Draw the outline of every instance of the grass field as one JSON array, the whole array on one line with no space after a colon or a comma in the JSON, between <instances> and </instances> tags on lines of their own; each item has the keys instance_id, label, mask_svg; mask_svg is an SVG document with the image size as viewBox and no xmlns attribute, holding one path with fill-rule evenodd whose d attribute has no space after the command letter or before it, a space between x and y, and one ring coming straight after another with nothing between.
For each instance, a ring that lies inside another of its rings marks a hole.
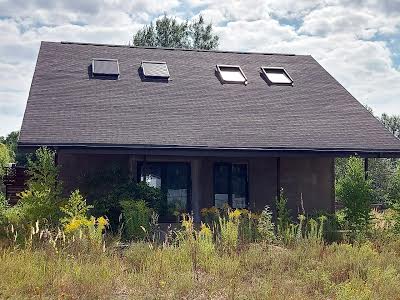
<instances>
[{"instance_id":1,"label":"grass field","mask_svg":"<svg viewBox=\"0 0 400 300\"><path fill-rule=\"evenodd\" d=\"M111 246L104 251L98 250L75 254L66 250L56 252L52 248L22 249L3 248L0 259L0 298L5 299L194 299L368 299L400 299L400 240L380 237L356 244L326 244L305 239L288 248L260 243L250 244L230 253L218 251L199 252L194 256L188 245L157 247L144 243L133 243L123 250Z\"/></svg>"}]
</instances>

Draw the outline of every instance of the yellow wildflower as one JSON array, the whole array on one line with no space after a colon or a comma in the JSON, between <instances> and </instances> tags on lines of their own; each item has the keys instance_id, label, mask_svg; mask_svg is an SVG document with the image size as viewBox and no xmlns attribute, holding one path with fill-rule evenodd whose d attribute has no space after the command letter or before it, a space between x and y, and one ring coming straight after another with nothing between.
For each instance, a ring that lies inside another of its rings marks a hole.
<instances>
[{"instance_id":1,"label":"yellow wildflower","mask_svg":"<svg viewBox=\"0 0 400 300\"><path fill-rule=\"evenodd\" d=\"M206 236L211 236L212 234L212 232L209 226L203 223L201 223L201 225L200 234Z\"/></svg>"},{"instance_id":2,"label":"yellow wildflower","mask_svg":"<svg viewBox=\"0 0 400 300\"><path fill-rule=\"evenodd\" d=\"M236 209L233 211L229 211L229 218L232 219L237 219L239 218L241 214L240 210Z\"/></svg>"},{"instance_id":3,"label":"yellow wildflower","mask_svg":"<svg viewBox=\"0 0 400 300\"><path fill-rule=\"evenodd\" d=\"M97 220L97 222L100 227L104 227L108 225L108 223L107 219L103 217L99 217Z\"/></svg>"}]
</instances>

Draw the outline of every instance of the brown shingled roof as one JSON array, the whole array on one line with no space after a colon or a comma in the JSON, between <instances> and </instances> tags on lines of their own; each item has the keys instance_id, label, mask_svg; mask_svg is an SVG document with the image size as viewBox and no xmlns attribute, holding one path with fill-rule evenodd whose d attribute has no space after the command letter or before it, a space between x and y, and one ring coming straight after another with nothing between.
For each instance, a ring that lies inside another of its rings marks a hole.
<instances>
[{"instance_id":1,"label":"brown shingled roof","mask_svg":"<svg viewBox=\"0 0 400 300\"><path fill-rule=\"evenodd\" d=\"M223 148L236 149L293 150L300 149L313 151L336 150L400 152L400 142L329 74L310 56L234 52L144 48L121 46L69 43L42 42L34 75L19 140L20 146L37 145L80 145L150 147L185 147L218 149ZM120 76L118 80L104 80L90 78L90 61L95 57L119 59ZM171 78L168 82L143 81L139 75L139 68L142 60L167 62ZM221 84L215 73L215 64L240 65L247 77L249 85L233 84ZM261 66L272 67L284 67L294 81L293 86L268 85L261 75Z\"/></svg>"}]
</instances>

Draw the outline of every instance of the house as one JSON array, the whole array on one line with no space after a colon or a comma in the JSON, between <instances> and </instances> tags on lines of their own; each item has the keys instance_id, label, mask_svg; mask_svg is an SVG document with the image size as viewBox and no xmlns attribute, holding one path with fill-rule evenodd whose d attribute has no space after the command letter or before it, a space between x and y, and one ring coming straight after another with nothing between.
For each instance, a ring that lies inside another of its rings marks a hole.
<instances>
[{"instance_id":1,"label":"house","mask_svg":"<svg viewBox=\"0 0 400 300\"><path fill-rule=\"evenodd\" d=\"M188 208L198 220L201 208L228 204L233 207L260 210L266 205L273 205L282 187L292 210L297 211L302 198L305 211L332 211L334 206L334 157L357 155L363 157L391 157L400 155L400 142L350 94L311 56L303 55L151 48L62 42L42 42L39 53L20 135L19 148L27 152L44 145L57 149L57 159L66 191L76 188L80 174L89 170L98 170L110 164L117 164L126 170L134 181L145 180L151 185L166 190L168 205Z\"/></svg>"}]
</instances>

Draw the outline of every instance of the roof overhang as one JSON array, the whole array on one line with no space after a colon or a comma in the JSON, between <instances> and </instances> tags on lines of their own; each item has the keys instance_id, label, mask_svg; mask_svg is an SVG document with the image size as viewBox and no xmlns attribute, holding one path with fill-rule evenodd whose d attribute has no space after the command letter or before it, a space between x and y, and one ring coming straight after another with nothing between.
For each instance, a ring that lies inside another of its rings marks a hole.
<instances>
[{"instance_id":1,"label":"roof overhang","mask_svg":"<svg viewBox=\"0 0 400 300\"><path fill-rule=\"evenodd\" d=\"M24 152L30 152L40 147L45 146L66 152L75 153L112 154L127 154L150 155L187 156L208 156L231 157L270 157L295 156L347 157L352 156L378 158L400 158L400 149L354 149L302 148L245 148L197 146L161 145L127 145L105 144L50 144L42 143L38 144L28 143L19 143L18 148Z\"/></svg>"}]
</instances>

